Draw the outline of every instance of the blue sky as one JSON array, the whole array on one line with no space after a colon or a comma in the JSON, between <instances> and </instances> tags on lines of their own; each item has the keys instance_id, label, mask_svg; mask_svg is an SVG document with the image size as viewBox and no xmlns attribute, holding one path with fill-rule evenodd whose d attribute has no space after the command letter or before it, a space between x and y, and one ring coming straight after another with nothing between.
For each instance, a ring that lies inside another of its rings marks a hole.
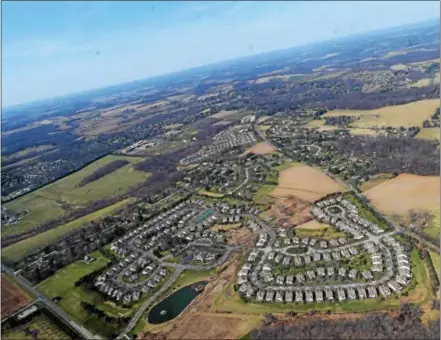
<instances>
[{"instance_id":1,"label":"blue sky","mask_svg":"<svg viewBox=\"0 0 441 340\"><path fill-rule=\"evenodd\" d=\"M311 2L190 2L107 2L34 1L30 2L2 2L2 104L6 106L42 99L153 76L232 58L270 51L327 39L431 19L439 18L440 3L419 1L339 2L323 1Z\"/></svg>"}]
</instances>

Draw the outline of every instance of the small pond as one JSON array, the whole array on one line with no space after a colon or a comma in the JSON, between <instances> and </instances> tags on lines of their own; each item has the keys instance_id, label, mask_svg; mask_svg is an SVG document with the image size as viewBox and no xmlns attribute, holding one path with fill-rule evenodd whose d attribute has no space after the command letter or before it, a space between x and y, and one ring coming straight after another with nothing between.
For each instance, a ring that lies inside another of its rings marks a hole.
<instances>
[{"instance_id":1,"label":"small pond","mask_svg":"<svg viewBox=\"0 0 441 340\"><path fill-rule=\"evenodd\" d=\"M190 303L202 290L204 283L199 283L184 287L175 292L169 296L153 307L150 311L148 315L148 322L152 324L158 324L163 323L172 319L178 316Z\"/></svg>"}]
</instances>

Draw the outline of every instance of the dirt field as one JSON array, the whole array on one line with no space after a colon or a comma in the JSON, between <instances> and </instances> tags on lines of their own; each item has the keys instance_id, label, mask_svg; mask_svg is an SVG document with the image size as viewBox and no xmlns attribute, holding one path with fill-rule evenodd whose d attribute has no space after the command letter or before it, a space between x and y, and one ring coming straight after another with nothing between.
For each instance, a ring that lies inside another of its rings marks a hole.
<instances>
[{"instance_id":1,"label":"dirt field","mask_svg":"<svg viewBox=\"0 0 441 340\"><path fill-rule=\"evenodd\" d=\"M327 194L338 191L344 190L342 186L337 183L332 179L320 171L312 167L305 165L299 165L294 167L281 171L279 175L279 184L271 194L271 196L278 197L287 197L292 196L300 198L307 201L312 202Z\"/></svg>"},{"instance_id":2,"label":"dirt field","mask_svg":"<svg viewBox=\"0 0 441 340\"><path fill-rule=\"evenodd\" d=\"M227 118L237 113L238 111L235 110L231 111L226 111L224 110L220 112L210 116L210 118L223 119Z\"/></svg>"},{"instance_id":3,"label":"dirt field","mask_svg":"<svg viewBox=\"0 0 441 340\"><path fill-rule=\"evenodd\" d=\"M388 214L396 213L402 215L406 214L409 209L433 211L439 209L440 203L440 177L436 176L420 176L407 174L403 174L382 183L365 192L366 195L378 209Z\"/></svg>"},{"instance_id":4,"label":"dirt field","mask_svg":"<svg viewBox=\"0 0 441 340\"><path fill-rule=\"evenodd\" d=\"M261 142L247 149L244 153L244 154L253 153L261 155L272 153L276 152L277 150L271 145L266 142Z\"/></svg>"},{"instance_id":5,"label":"dirt field","mask_svg":"<svg viewBox=\"0 0 441 340\"><path fill-rule=\"evenodd\" d=\"M361 117L350 125L353 127L364 128L378 126L387 126L398 127L402 126L406 127L415 126L422 126L423 121L430 118L430 117L440 105L438 98L429 100L423 100L401 105L383 107L379 109L371 110L335 110L327 112L323 117L340 116L344 115Z\"/></svg>"},{"instance_id":6,"label":"dirt field","mask_svg":"<svg viewBox=\"0 0 441 340\"><path fill-rule=\"evenodd\" d=\"M312 220L310 221L297 226L296 229L301 229L312 230L321 229L323 226L324 225L315 220Z\"/></svg>"},{"instance_id":7,"label":"dirt field","mask_svg":"<svg viewBox=\"0 0 441 340\"><path fill-rule=\"evenodd\" d=\"M301 199L297 197L291 197L289 198L278 198L277 200L266 213L267 216L274 217L277 222L277 224L283 227L289 227L293 225L301 224L311 220L312 216L310 213L312 205L309 201Z\"/></svg>"},{"instance_id":8,"label":"dirt field","mask_svg":"<svg viewBox=\"0 0 441 340\"><path fill-rule=\"evenodd\" d=\"M160 332L158 338L175 339L236 339L241 337L248 333L251 329L260 325L263 316L257 315L235 314L218 313L212 307L217 297L235 278L238 262L238 254L229 263L225 265L226 269L220 273L218 277L207 285L203 292L195 299L192 302L182 314L172 321L163 324L159 327L154 326L147 329L152 333ZM145 335L141 334L137 339L143 339Z\"/></svg>"},{"instance_id":9,"label":"dirt field","mask_svg":"<svg viewBox=\"0 0 441 340\"><path fill-rule=\"evenodd\" d=\"M29 304L33 299L25 292L8 279L8 277L2 274L1 277L1 319L5 318L5 317L14 313Z\"/></svg>"}]
</instances>

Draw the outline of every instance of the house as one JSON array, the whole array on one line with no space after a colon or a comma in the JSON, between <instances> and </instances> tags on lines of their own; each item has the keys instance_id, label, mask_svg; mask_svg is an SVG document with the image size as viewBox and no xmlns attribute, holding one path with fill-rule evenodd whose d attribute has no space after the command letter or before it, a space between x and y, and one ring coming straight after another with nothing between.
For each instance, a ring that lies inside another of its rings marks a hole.
<instances>
[{"instance_id":1,"label":"house","mask_svg":"<svg viewBox=\"0 0 441 340\"><path fill-rule=\"evenodd\" d=\"M396 282L398 281L392 280L388 282L387 285L392 291L396 293L401 291L402 290L401 286Z\"/></svg>"},{"instance_id":2,"label":"house","mask_svg":"<svg viewBox=\"0 0 441 340\"><path fill-rule=\"evenodd\" d=\"M311 271L307 271L306 274L310 280L312 280L316 278L316 276L314 271L310 270Z\"/></svg>"},{"instance_id":3,"label":"house","mask_svg":"<svg viewBox=\"0 0 441 340\"><path fill-rule=\"evenodd\" d=\"M276 301L279 302L283 302L284 300L284 298L283 291L277 291L276 294Z\"/></svg>"},{"instance_id":4,"label":"house","mask_svg":"<svg viewBox=\"0 0 441 340\"><path fill-rule=\"evenodd\" d=\"M294 256L294 264L297 268L298 267L302 266L302 262L300 257L296 256L295 258Z\"/></svg>"},{"instance_id":5,"label":"house","mask_svg":"<svg viewBox=\"0 0 441 340\"><path fill-rule=\"evenodd\" d=\"M345 238L339 238L338 241L340 245L345 245L347 242Z\"/></svg>"},{"instance_id":6,"label":"house","mask_svg":"<svg viewBox=\"0 0 441 340\"><path fill-rule=\"evenodd\" d=\"M296 279L299 283L303 284L305 282L305 278L304 274L300 273L296 275Z\"/></svg>"},{"instance_id":7,"label":"house","mask_svg":"<svg viewBox=\"0 0 441 340\"><path fill-rule=\"evenodd\" d=\"M363 278L367 280L369 280L373 279L373 275L371 271L367 270L365 271L363 271L362 274Z\"/></svg>"},{"instance_id":8,"label":"house","mask_svg":"<svg viewBox=\"0 0 441 340\"><path fill-rule=\"evenodd\" d=\"M308 290L308 291L305 292L305 299L307 303L311 303L315 300L313 298L313 294L312 292Z\"/></svg>"},{"instance_id":9,"label":"house","mask_svg":"<svg viewBox=\"0 0 441 340\"><path fill-rule=\"evenodd\" d=\"M358 295L359 299L361 299L362 300L366 298L366 290L362 287L358 287L357 290Z\"/></svg>"},{"instance_id":10,"label":"house","mask_svg":"<svg viewBox=\"0 0 441 340\"><path fill-rule=\"evenodd\" d=\"M334 252L333 251L332 256L335 261L339 261L341 258L339 253L338 252Z\"/></svg>"},{"instance_id":11,"label":"house","mask_svg":"<svg viewBox=\"0 0 441 340\"><path fill-rule=\"evenodd\" d=\"M368 292L369 298L377 298L377 291L375 287L373 286L367 288Z\"/></svg>"},{"instance_id":12,"label":"house","mask_svg":"<svg viewBox=\"0 0 441 340\"><path fill-rule=\"evenodd\" d=\"M272 266L270 264L266 263L263 265L263 271L272 271Z\"/></svg>"},{"instance_id":13,"label":"house","mask_svg":"<svg viewBox=\"0 0 441 340\"><path fill-rule=\"evenodd\" d=\"M326 267L328 277L330 277L334 276L334 267L328 267L327 269Z\"/></svg>"},{"instance_id":14,"label":"house","mask_svg":"<svg viewBox=\"0 0 441 340\"><path fill-rule=\"evenodd\" d=\"M240 277L247 277L249 273L249 270L247 269L242 269L238 272L237 276Z\"/></svg>"},{"instance_id":15,"label":"house","mask_svg":"<svg viewBox=\"0 0 441 340\"><path fill-rule=\"evenodd\" d=\"M304 261L305 265L309 265L311 262L311 258L310 256L305 254L304 257Z\"/></svg>"},{"instance_id":16,"label":"house","mask_svg":"<svg viewBox=\"0 0 441 340\"><path fill-rule=\"evenodd\" d=\"M289 256L285 256L283 259L282 263L284 266L288 266L289 265L291 261L291 257Z\"/></svg>"},{"instance_id":17,"label":"house","mask_svg":"<svg viewBox=\"0 0 441 340\"><path fill-rule=\"evenodd\" d=\"M331 257L329 253L323 253L323 260L327 262L330 262L331 261Z\"/></svg>"},{"instance_id":18,"label":"house","mask_svg":"<svg viewBox=\"0 0 441 340\"><path fill-rule=\"evenodd\" d=\"M321 267L317 268L317 275L321 277L324 277L326 274L325 269Z\"/></svg>"},{"instance_id":19,"label":"house","mask_svg":"<svg viewBox=\"0 0 441 340\"><path fill-rule=\"evenodd\" d=\"M278 254L274 259L274 260L276 263L280 263L282 260L283 256L282 254Z\"/></svg>"},{"instance_id":20,"label":"house","mask_svg":"<svg viewBox=\"0 0 441 340\"><path fill-rule=\"evenodd\" d=\"M268 253L268 260L272 261L274 258L276 254L276 252L272 251Z\"/></svg>"},{"instance_id":21,"label":"house","mask_svg":"<svg viewBox=\"0 0 441 340\"><path fill-rule=\"evenodd\" d=\"M323 240L321 241L320 242L320 247L324 249L328 248L327 247L327 242Z\"/></svg>"},{"instance_id":22,"label":"house","mask_svg":"<svg viewBox=\"0 0 441 340\"><path fill-rule=\"evenodd\" d=\"M358 254L358 250L354 247L351 247L348 249L350 254L354 256Z\"/></svg>"},{"instance_id":23,"label":"house","mask_svg":"<svg viewBox=\"0 0 441 340\"><path fill-rule=\"evenodd\" d=\"M265 296L265 291L261 290L260 289L257 293L256 298L256 300L260 302L263 301L263 300Z\"/></svg>"},{"instance_id":24,"label":"house","mask_svg":"<svg viewBox=\"0 0 441 340\"><path fill-rule=\"evenodd\" d=\"M339 246L339 242L337 240L333 239L329 241L329 245L332 247L337 247Z\"/></svg>"},{"instance_id":25,"label":"house","mask_svg":"<svg viewBox=\"0 0 441 340\"><path fill-rule=\"evenodd\" d=\"M239 277L237 280L237 284L240 285L244 284L244 283L248 282L248 278L246 277Z\"/></svg>"},{"instance_id":26,"label":"house","mask_svg":"<svg viewBox=\"0 0 441 340\"><path fill-rule=\"evenodd\" d=\"M408 284L410 282L409 279L400 275L397 275L395 279L397 282L398 283L404 286Z\"/></svg>"},{"instance_id":27,"label":"house","mask_svg":"<svg viewBox=\"0 0 441 340\"><path fill-rule=\"evenodd\" d=\"M334 300L333 291L331 289L327 288L328 289L325 289L326 300L328 301L332 301Z\"/></svg>"},{"instance_id":28,"label":"house","mask_svg":"<svg viewBox=\"0 0 441 340\"><path fill-rule=\"evenodd\" d=\"M285 302L289 303L293 301L293 292L291 291L286 291L285 294Z\"/></svg>"},{"instance_id":29,"label":"house","mask_svg":"<svg viewBox=\"0 0 441 340\"><path fill-rule=\"evenodd\" d=\"M323 300L323 291L319 289L316 289L314 293L315 295L315 300L318 302L322 302Z\"/></svg>"},{"instance_id":30,"label":"house","mask_svg":"<svg viewBox=\"0 0 441 340\"><path fill-rule=\"evenodd\" d=\"M344 301L346 299L346 295L344 289L339 288L338 290L337 288L337 297L339 302Z\"/></svg>"},{"instance_id":31,"label":"house","mask_svg":"<svg viewBox=\"0 0 441 340\"><path fill-rule=\"evenodd\" d=\"M277 275L276 282L278 285L283 285L285 280L285 277L281 275L279 275L278 277Z\"/></svg>"},{"instance_id":32,"label":"house","mask_svg":"<svg viewBox=\"0 0 441 340\"><path fill-rule=\"evenodd\" d=\"M356 299L356 295L355 290L354 288L348 288L347 291L348 298L351 300L355 300Z\"/></svg>"},{"instance_id":33,"label":"house","mask_svg":"<svg viewBox=\"0 0 441 340\"><path fill-rule=\"evenodd\" d=\"M350 258L351 255L350 254L348 250L347 249L343 249L342 251L341 249L341 255L345 257L346 258Z\"/></svg>"},{"instance_id":34,"label":"house","mask_svg":"<svg viewBox=\"0 0 441 340\"><path fill-rule=\"evenodd\" d=\"M348 275L350 279L356 279L358 272L356 269L352 269L350 270Z\"/></svg>"},{"instance_id":35,"label":"house","mask_svg":"<svg viewBox=\"0 0 441 340\"><path fill-rule=\"evenodd\" d=\"M295 293L295 301L298 303L303 302L303 292L299 290L296 290Z\"/></svg>"},{"instance_id":36,"label":"house","mask_svg":"<svg viewBox=\"0 0 441 340\"><path fill-rule=\"evenodd\" d=\"M383 270L383 266L381 265L376 264L372 266L371 269L372 272L382 272Z\"/></svg>"},{"instance_id":37,"label":"house","mask_svg":"<svg viewBox=\"0 0 441 340\"><path fill-rule=\"evenodd\" d=\"M346 277L346 269L344 267L340 267L338 272L339 276L344 277Z\"/></svg>"},{"instance_id":38,"label":"house","mask_svg":"<svg viewBox=\"0 0 441 340\"><path fill-rule=\"evenodd\" d=\"M275 292L270 290L271 291L267 291L265 299L265 301L270 302L272 302L274 298Z\"/></svg>"},{"instance_id":39,"label":"house","mask_svg":"<svg viewBox=\"0 0 441 340\"><path fill-rule=\"evenodd\" d=\"M286 278L286 284L289 285L293 285L294 281L294 276L292 275L288 275Z\"/></svg>"},{"instance_id":40,"label":"house","mask_svg":"<svg viewBox=\"0 0 441 340\"><path fill-rule=\"evenodd\" d=\"M247 298L251 298L255 293L255 289L256 290L254 287L250 286L247 290L245 294Z\"/></svg>"},{"instance_id":41,"label":"house","mask_svg":"<svg viewBox=\"0 0 441 340\"><path fill-rule=\"evenodd\" d=\"M313 261L316 262L320 261L321 259L321 254L319 253L314 253L313 257Z\"/></svg>"},{"instance_id":42,"label":"house","mask_svg":"<svg viewBox=\"0 0 441 340\"><path fill-rule=\"evenodd\" d=\"M386 298L391 295L391 292L389 288L383 285L382 284L379 288L380 293Z\"/></svg>"}]
</instances>

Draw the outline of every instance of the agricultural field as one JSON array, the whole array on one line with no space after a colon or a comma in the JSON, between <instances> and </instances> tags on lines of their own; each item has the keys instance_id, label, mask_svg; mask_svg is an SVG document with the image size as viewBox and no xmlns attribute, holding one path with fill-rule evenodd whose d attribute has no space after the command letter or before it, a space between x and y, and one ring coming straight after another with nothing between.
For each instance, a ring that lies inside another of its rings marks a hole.
<instances>
[{"instance_id":1,"label":"agricultural field","mask_svg":"<svg viewBox=\"0 0 441 340\"><path fill-rule=\"evenodd\" d=\"M417 138L429 140L435 140L440 141L440 128L436 128L422 128L419 133L415 136Z\"/></svg>"},{"instance_id":2,"label":"agricultural field","mask_svg":"<svg viewBox=\"0 0 441 340\"><path fill-rule=\"evenodd\" d=\"M279 183L275 190L271 191L271 196L276 197L284 197L295 196L307 201L312 202L330 193L345 190L342 186L320 171L312 167L305 165L298 165L281 171L279 175Z\"/></svg>"},{"instance_id":3,"label":"agricultural field","mask_svg":"<svg viewBox=\"0 0 441 340\"><path fill-rule=\"evenodd\" d=\"M112 214L118 209L123 207L130 200L124 200L115 204L85 216L79 218L70 222L34 236L11 245L2 250L2 256L8 260L17 261L21 259L27 254L53 242L67 233L73 230L81 228L90 222Z\"/></svg>"},{"instance_id":4,"label":"agricultural field","mask_svg":"<svg viewBox=\"0 0 441 340\"><path fill-rule=\"evenodd\" d=\"M1 318L3 319L8 316L18 311L33 301L32 297L28 293L23 290L7 276L3 273L1 276Z\"/></svg>"},{"instance_id":5,"label":"agricultural field","mask_svg":"<svg viewBox=\"0 0 441 340\"><path fill-rule=\"evenodd\" d=\"M261 155L273 153L277 151L273 146L266 142L261 142L247 149L244 153L245 154L252 153Z\"/></svg>"},{"instance_id":6,"label":"agricultural field","mask_svg":"<svg viewBox=\"0 0 441 340\"><path fill-rule=\"evenodd\" d=\"M366 195L377 208L384 213L390 215L396 214L405 217L411 209L418 211L427 211L433 215L434 219L431 225L423 230L428 234L439 239L440 221L439 217L440 213L439 207L440 205L440 176L421 176L406 174L402 174L397 177L384 182L376 186L365 192Z\"/></svg>"},{"instance_id":7,"label":"agricultural field","mask_svg":"<svg viewBox=\"0 0 441 340\"><path fill-rule=\"evenodd\" d=\"M423 100L401 105L383 107L379 109L371 110L335 110L327 112L323 117L348 116L358 117L360 119L354 121L351 125L351 127L360 128L366 128L384 126L398 127L402 126L406 127L417 126L421 127L424 120L429 119L440 105L438 98L437 99Z\"/></svg>"},{"instance_id":8,"label":"agricultural field","mask_svg":"<svg viewBox=\"0 0 441 340\"><path fill-rule=\"evenodd\" d=\"M15 225L2 227L2 231L3 235L22 233L30 230L39 225L61 216L69 210L83 206L93 201L113 197L125 193L131 187L147 179L150 174L140 171L134 170L133 165L142 160L142 158L135 157L115 156L111 155L103 158L68 176L8 203L7 208L14 212L19 212L25 209L29 209L29 213ZM128 160L130 163L102 177L97 180L80 187L78 185L84 178L105 165L116 160Z\"/></svg>"},{"instance_id":9,"label":"agricultural field","mask_svg":"<svg viewBox=\"0 0 441 340\"><path fill-rule=\"evenodd\" d=\"M35 317L31 320L25 324L8 331L2 333L2 339L15 340L38 340L55 339L59 340L64 339L71 339L73 338L66 333L46 315L42 314Z\"/></svg>"},{"instance_id":10,"label":"agricultural field","mask_svg":"<svg viewBox=\"0 0 441 340\"><path fill-rule=\"evenodd\" d=\"M30 147L20 151L7 156L3 156L1 157L2 161L9 161L13 160L17 158L23 157L29 154L36 152L40 152L49 150L54 148L54 146L52 145L39 145L41 146ZM4 152L7 150L1 150Z\"/></svg>"}]
</instances>

